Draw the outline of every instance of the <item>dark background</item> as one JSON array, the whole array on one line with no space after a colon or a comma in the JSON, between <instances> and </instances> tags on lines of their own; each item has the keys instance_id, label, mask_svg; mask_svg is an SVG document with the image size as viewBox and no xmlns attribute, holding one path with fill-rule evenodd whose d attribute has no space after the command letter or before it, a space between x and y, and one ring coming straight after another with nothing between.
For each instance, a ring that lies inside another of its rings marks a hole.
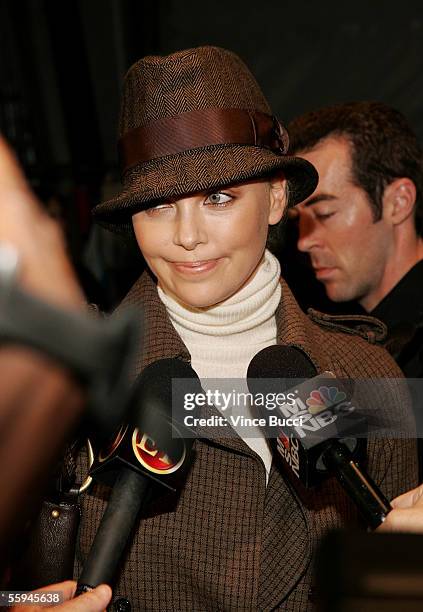
<instances>
[{"instance_id":1,"label":"dark background","mask_svg":"<svg viewBox=\"0 0 423 612\"><path fill-rule=\"evenodd\" d=\"M125 72L134 61L147 54L165 53L202 44L220 45L239 53L253 71L276 113L285 124L297 114L329 103L362 99L377 99L393 105L405 114L422 140L423 136L423 5L417 1L398 2L373 0L351 2L299 0L292 2L265 0L252 4L244 1L206 2L181 0L0 0L0 128L15 148L35 189L51 213L62 221L68 237L70 250L90 298L109 308L116 302L138 273L142 263L130 246L124 248L100 232L92 232L90 214L92 206L116 192L119 180L115 142L120 90Z\"/></svg>"}]
</instances>

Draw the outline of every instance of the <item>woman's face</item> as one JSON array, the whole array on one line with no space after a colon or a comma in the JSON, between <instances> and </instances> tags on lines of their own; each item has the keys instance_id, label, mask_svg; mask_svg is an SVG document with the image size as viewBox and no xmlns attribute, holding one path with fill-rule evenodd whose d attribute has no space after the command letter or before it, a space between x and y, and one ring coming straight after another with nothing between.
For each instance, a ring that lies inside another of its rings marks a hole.
<instances>
[{"instance_id":1,"label":"woman's face","mask_svg":"<svg viewBox=\"0 0 423 612\"><path fill-rule=\"evenodd\" d=\"M279 223L285 208L285 179L279 177L270 181L257 180L162 203L155 207L133 215L133 225L138 244L148 265L157 278L161 289L185 306L198 307L210 307L232 296L250 280L256 271L264 253L269 225Z\"/></svg>"}]
</instances>

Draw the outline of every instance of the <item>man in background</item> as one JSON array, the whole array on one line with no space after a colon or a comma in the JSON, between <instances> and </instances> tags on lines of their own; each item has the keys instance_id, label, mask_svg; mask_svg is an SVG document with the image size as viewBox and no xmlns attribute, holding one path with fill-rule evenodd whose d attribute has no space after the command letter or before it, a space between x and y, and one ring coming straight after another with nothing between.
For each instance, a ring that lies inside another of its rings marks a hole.
<instances>
[{"instance_id":1,"label":"man in background","mask_svg":"<svg viewBox=\"0 0 423 612\"><path fill-rule=\"evenodd\" d=\"M421 378L423 374L423 189L422 151L416 137L404 116L395 109L379 102L356 102L323 108L298 117L290 125L291 151L311 162L319 172L319 185L310 197L296 207L298 226L298 250L308 254L316 277L323 284L328 298L337 303L356 301L367 312L387 324L388 334L385 345L408 378ZM409 380L419 436L423 428L423 409L419 385ZM423 437L418 440L419 480L423 481Z\"/></svg>"},{"instance_id":2,"label":"man in background","mask_svg":"<svg viewBox=\"0 0 423 612\"><path fill-rule=\"evenodd\" d=\"M308 199L296 207L299 227L298 250L308 253L316 278L324 285L327 297L335 302L357 301L366 312L382 320L388 327L388 347L407 377L420 377L423 373L423 238L423 186L422 151L415 135L403 115L387 105L376 102L356 102L328 107L299 116L289 126L292 152L310 161L317 169L320 177L318 187Z\"/></svg>"}]
</instances>

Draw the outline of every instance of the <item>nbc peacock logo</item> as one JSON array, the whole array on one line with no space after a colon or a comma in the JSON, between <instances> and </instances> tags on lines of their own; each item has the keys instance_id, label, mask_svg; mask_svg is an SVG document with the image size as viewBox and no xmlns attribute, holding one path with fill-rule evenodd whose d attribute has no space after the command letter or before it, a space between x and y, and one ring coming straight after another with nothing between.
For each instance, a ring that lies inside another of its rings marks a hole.
<instances>
[{"instance_id":1,"label":"nbc peacock logo","mask_svg":"<svg viewBox=\"0 0 423 612\"><path fill-rule=\"evenodd\" d=\"M309 412L313 415L318 414L346 399L346 393L340 390L336 387L321 386L318 390L313 390L306 402Z\"/></svg>"}]
</instances>

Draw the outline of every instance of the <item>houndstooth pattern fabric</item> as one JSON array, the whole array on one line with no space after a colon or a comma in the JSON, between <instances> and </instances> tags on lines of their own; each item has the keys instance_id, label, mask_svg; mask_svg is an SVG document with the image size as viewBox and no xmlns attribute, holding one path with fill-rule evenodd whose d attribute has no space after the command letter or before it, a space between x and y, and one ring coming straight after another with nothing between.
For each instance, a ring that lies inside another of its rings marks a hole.
<instances>
[{"instance_id":1,"label":"houndstooth pattern fabric","mask_svg":"<svg viewBox=\"0 0 423 612\"><path fill-rule=\"evenodd\" d=\"M306 612L314 609L312 589L313 556L320 538L329 528L361 525L354 506L334 478L315 489L307 490L292 486L275 458L266 489L264 466L260 458L239 438L212 440L205 438L194 441L195 457L192 470L180 495L166 494L144 511L116 584L113 596L130 598L133 610L153 612L224 612L268 612L275 610ZM331 369L338 376L369 378L379 377L398 378L402 375L383 348L368 345L363 339L321 328L301 312L286 284L282 280L282 299L276 315L279 343L294 344L306 352L320 371ZM121 307L142 305L145 319L144 349L139 352L133 373L134 378L147 364L164 357L176 357L189 361L189 353L172 326L150 275L147 271L131 290ZM416 485L416 453L414 443L406 440L374 440L368 444L368 471L389 499ZM77 571L87 554L107 502L108 489L94 485L82 498L82 514ZM387 423L399 422L402 407L406 401L402 387L393 380L387 390L370 398L374 414L384 414ZM84 462L81 456L78 463L82 476Z\"/></svg>"}]
</instances>

